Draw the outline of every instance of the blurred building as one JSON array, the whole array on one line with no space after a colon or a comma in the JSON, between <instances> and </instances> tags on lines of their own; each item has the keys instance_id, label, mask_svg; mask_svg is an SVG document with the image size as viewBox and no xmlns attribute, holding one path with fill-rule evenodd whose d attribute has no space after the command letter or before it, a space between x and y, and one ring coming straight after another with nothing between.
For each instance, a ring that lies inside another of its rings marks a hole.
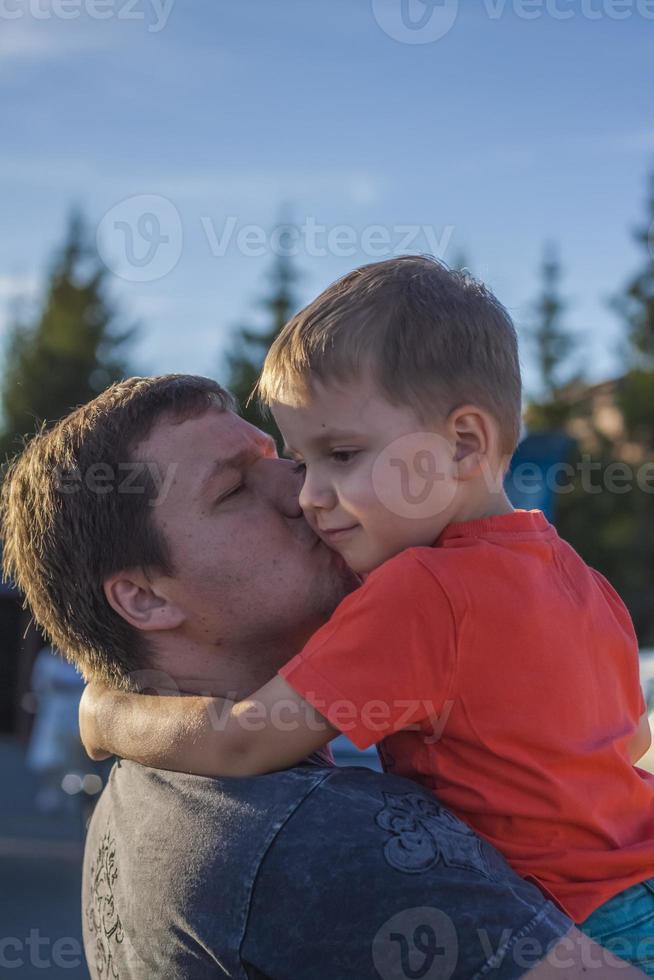
<instances>
[{"instance_id":1,"label":"blurred building","mask_svg":"<svg viewBox=\"0 0 654 980\"><path fill-rule=\"evenodd\" d=\"M582 449L591 453L599 451L601 437L610 441L616 458L633 465L643 462L647 455L647 447L642 443L630 440L628 436L623 412L620 406L620 390L625 381L624 376L592 385L575 382L563 389L559 398L570 407L570 416L565 426L567 433L577 440Z\"/></svg>"},{"instance_id":2,"label":"blurred building","mask_svg":"<svg viewBox=\"0 0 654 980\"><path fill-rule=\"evenodd\" d=\"M600 454L603 444L610 444L613 459L635 466L654 459L654 374L641 372L641 377L647 381L647 388L635 393L638 399L636 418L625 417L624 405L633 405L634 376L625 375L592 385L575 382L565 387L559 394L560 401L567 406L568 416L564 427L566 432L577 441L582 451L592 454Z\"/></svg>"}]
</instances>

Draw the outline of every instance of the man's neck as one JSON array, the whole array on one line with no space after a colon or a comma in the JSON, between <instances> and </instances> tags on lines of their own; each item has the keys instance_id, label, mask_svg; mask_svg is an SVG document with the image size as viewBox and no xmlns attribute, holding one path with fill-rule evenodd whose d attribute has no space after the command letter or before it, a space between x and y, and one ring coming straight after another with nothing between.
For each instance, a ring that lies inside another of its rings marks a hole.
<instances>
[{"instance_id":1,"label":"man's neck","mask_svg":"<svg viewBox=\"0 0 654 980\"><path fill-rule=\"evenodd\" d=\"M143 671L143 685L160 694L178 694L220 697L238 701L250 695L272 679L278 669L292 657L299 648L297 644L283 644L272 641L263 649L250 649L241 651L235 648L217 648L203 649L184 643L167 643L165 647L158 649L154 658L155 664L151 670Z\"/></svg>"}]
</instances>

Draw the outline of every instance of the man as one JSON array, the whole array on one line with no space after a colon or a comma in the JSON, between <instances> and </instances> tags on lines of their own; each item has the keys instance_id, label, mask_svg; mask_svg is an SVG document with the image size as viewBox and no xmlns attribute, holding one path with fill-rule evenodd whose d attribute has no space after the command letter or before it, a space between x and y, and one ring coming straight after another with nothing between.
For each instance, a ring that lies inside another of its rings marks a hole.
<instances>
[{"instance_id":1,"label":"man","mask_svg":"<svg viewBox=\"0 0 654 980\"><path fill-rule=\"evenodd\" d=\"M91 822L85 853L83 893L86 955L93 980L190 980L221 977L324 980L474 977L578 977L594 967L592 976L641 976L590 942L532 886L515 876L501 857L412 782L363 769L333 769L325 758L254 779L213 780L117 762ZM123 381L68 416L51 431L36 436L10 469L2 489L2 525L6 570L22 588L39 623L84 674L118 690L154 687L241 698L268 680L358 583L345 564L310 531L297 504L301 478L290 461L278 460L272 440L237 416L230 396L207 378L171 376Z\"/></svg>"}]
</instances>

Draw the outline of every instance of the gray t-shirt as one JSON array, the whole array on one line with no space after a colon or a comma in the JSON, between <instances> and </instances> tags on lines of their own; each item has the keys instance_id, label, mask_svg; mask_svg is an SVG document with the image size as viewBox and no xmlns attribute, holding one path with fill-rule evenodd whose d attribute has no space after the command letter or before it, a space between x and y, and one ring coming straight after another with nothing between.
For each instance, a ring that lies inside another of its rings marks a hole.
<instances>
[{"instance_id":1,"label":"gray t-shirt","mask_svg":"<svg viewBox=\"0 0 654 980\"><path fill-rule=\"evenodd\" d=\"M212 779L146 768L125 760L116 763L89 826L84 864L83 901L85 949L92 980L204 980L229 977L253 980L441 980L481 977L507 980L524 975L573 924L535 888L515 875L500 856L423 789L406 780L360 768L339 768L307 763L286 771L247 779Z\"/></svg>"}]
</instances>

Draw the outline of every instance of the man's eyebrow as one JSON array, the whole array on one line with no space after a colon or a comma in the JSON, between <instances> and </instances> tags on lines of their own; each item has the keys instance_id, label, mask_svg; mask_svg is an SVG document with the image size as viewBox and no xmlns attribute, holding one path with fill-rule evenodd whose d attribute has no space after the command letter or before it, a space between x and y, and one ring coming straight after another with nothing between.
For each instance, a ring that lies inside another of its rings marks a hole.
<instances>
[{"instance_id":1,"label":"man's eyebrow","mask_svg":"<svg viewBox=\"0 0 654 980\"><path fill-rule=\"evenodd\" d=\"M261 443L265 442L271 450L276 451L276 444L273 437L269 436L265 439L262 439L255 444L242 449L231 455L214 461L209 471L203 479L198 490L200 495L204 494L208 488L216 478L226 471L234 470L256 459L260 458L260 453L257 452L257 448Z\"/></svg>"}]
</instances>

